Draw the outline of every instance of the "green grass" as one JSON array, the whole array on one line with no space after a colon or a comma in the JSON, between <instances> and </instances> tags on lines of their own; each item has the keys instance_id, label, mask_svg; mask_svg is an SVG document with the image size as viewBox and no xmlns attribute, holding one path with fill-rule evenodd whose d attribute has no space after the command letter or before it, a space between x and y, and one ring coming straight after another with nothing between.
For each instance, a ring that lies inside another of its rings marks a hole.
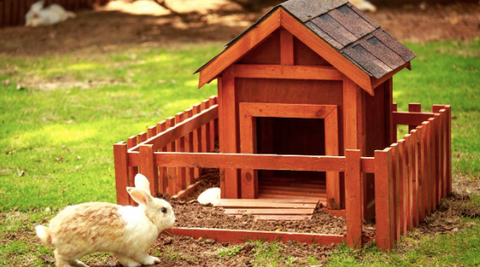
<instances>
[{"instance_id":1,"label":"green grass","mask_svg":"<svg viewBox=\"0 0 480 267\"><path fill-rule=\"evenodd\" d=\"M112 145L142 131L163 119L185 109L198 102L216 94L215 84L208 85L200 90L196 89L198 77L192 73L220 49L218 44L196 47L187 44L177 48L132 50L125 52L104 55L33 58L0 58L0 151L0 210L18 209L24 211L34 208L47 206L56 207L87 201L115 201L112 149ZM57 88L51 89L47 85L60 84ZM24 84L22 88L17 91L17 84Z\"/></svg>"},{"instance_id":2,"label":"green grass","mask_svg":"<svg viewBox=\"0 0 480 267\"><path fill-rule=\"evenodd\" d=\"M0 57L0 216L0 265L8 263L17 266L42 266L38 255L51 255L51 251L37 243L31 229L35 224L47 222L64 205L92 201L116 202L113 162L113 144L145 130L149 126L217 93L215 82L197 90L198 76L191 73L220 51L223 45L217 43L204 44L186 44L175 47L133 49L102 54L85 54L75 53L63 56L24 58ZM406 110L409 102L421 102L425 110L429 110L432 104L451 104L455 118L452 122L453 169L455 176L468 181L480 178L480 95L480 38L467 41L453 41L424 44L407 44L419 57L412 62L413 71L403 71L394 77L394 100L399 106L399 110ZM407 237L395 252L386 254L373 248L357 251L341 247L329 260L330 265L413 265L466 266L479 264L479 246L480 228L478 219L467 219L477 224L458 234L421 237L420 241ZM259 266L294 266L296 258L281 254L274 243L256 244L255 263ZM308 264L316 264L319 260L309 256ZM12 238L12 233L26 233L21 237ZM235 256L235 251L226 251L226 256ZM472 199L479 206L478 198L475 194Z\"/></svg>"}]
</instances>

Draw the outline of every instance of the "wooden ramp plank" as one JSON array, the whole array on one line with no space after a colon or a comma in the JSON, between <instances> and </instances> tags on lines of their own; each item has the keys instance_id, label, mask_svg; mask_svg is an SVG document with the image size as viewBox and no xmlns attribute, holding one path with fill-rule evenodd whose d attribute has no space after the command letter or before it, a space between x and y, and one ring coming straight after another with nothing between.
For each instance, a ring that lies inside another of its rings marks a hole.
<instances>
[{"instance_id":1,"label":"wooden ramp plank","mask_svg":"<svg viewBox=\"0 0 480 267\"><path fill-rule=\"evenodd\" d=\"M297 220L309 220L313 217L310 215L253 215L254 219L261 220L273 221L278 220L290 220L288 221Z\"/></svg>"},{"instance_id":2,"label":"wooden ramp plank","mask_svg":"<svg viewBox=\"0 0 480 267\"><path fill-rule=\"evenodd\" d=\"M225 212L227 214L242 214L263 215L294 215L301 214L305 215L305 214L309 215L313 214L314 210L314 209L310 208L302 209L259 209L251 208L249 209L226 209Z\"/></svg>"},{"instance_id":3,"label":"wooden ramp plank","mask_svg":"<svg viewBox=\"0 0 480 267\"><path fill-rule=\"evenodd\" d=\"M266 202L260 203L251 202L239 203L223 203L220 201L215 205L217 206L221 206L225 208L233 208L235 207L240 208L244 207L255 208L289 208L293 209L304 208L315 208L316 204L294 203L264 203Z\"/></svg>"},{"instance_id":4,"label":"wooden ramp plank","mask_svg":"<svg viewBox=\"0 0 480 267\"><path fill-rule=\"evenodd\" d=\"M318 198L312 199L300 199L296 198L298 199L221 199L220 202L223 203L239 203L243 202L268 203L301 203L312 204L316 204L320 201L319 200Z\"/></svg>"},{"instance_id":5,"label":"wooden ramp plank","mask_svg":"<svg viewBox=\"0 0 480 267\"><path fill-rule=\"evenodd\" d=\"M315 209L319 203L319 199L300 199L295 199L222 199L215 203L216 206L220 206L224 208L227 215L238 217L245 215L249 215L258 220L306 220L311 219Z\"/></svg>"}]
</instances>

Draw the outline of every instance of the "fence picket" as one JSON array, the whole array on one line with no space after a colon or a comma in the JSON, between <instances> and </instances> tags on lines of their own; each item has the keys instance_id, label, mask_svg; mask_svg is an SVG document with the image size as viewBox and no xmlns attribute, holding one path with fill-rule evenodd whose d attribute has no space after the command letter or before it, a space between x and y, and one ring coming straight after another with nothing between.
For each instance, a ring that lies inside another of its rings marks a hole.
<instances>
[{"instance_id":1,"label":"fence picket","mask_svg":"<svg viewBox=\"0 0 480 267\"><path fill-rule=\"evenodd\" d=\"M202 150L202 133L201 129L196 129L198 130L194 130L194 152L201 152ZM201 105L200 103L193 105L193 113L194 115L200 113L201 111ZM194 177L196 178L200 177L202 171L201 168L195 168L194 171Z\"/></svg>"},{"instance_id":2,"label":"fence picket","mask_svg":"<svg viewBox=\"0 0 480 267\"><path fill-rule=\"evenodd\" d=\"M447 114L446 119L446 142L447 150L446 148L447 172L446 170L447 176L447 195L450 195L452 192L452 175L451 154L451 106L449 105L445 105L446 110Z\"/></svg>"},{"instance_id":3,"label":"fence picket","mask_svg":"<svg viewBox=\"0 0 480 267\"><path fill-rule=\"evenodd\" d=\"M201 141L202 145L201 146L202 152L209 152L210 144L210 129L209 124L207 124L202 126L201 127L202 137ZM210 104L208 100L205 100L201 102L201 107L202 111L208 109L210 106Z\"/></svg>"},{"instance_id":4,"label":"fence picket","mask_svg":"<svg viewBox=\"0 0 480 267\"><path fill-rule=\"evenodd\" d=\"M447 143L447 116L446 109L441 110L441 112L443 116L442 129L442 136L443 134L442 143L442 149L443 153L442 158L442 175L443 181L442 196L445 197L447 196L447 186L448 178L447 169L448 171L447 164L447 155L446 151L448 150Z\"/></svg>"},{"instance_id":5,"label":"fence picket","mask_svg":"<svg viewBox=\"0 0 480 267\"><path fill-rule=\"evenodd\" d=\"M392 174L393 190L392 192L394 204L394 232L395 240L399 240L400 236L400 179L400 171L399 154L398 143L395 143L390 146L392 153Z\"/></svg>"},{"instance_id":6,"label":"fence picket","mask_svg":"<svg viewBox=\"0 0 480 267\"><path fill-rule=\"evenodd\" d=\"M412 138L411 134L404 135L405 145L405 152L404 156L406 165L405 181L406 180L405 184L406 184L405 188L406 216L406 229L409 230L413 229L413 218L412 214L413 196L412 188L413 170L413 157Z\"/></svg>"},{"instance_id":7,"label":"fence picket","mask_svg":"<svg viewBox=\"0 0 480 267\"><path fill-rule=\"evenodd\" d=\"M190 152L194 152L194 139L193 132L191 132L185 136L186 150L186 151ZM188 168L186 174L187 185L191 185L195 183L195 181L194 168ZM186 110L185 109L185 113L186 119L191 118L193 115L193 110L194 109L190 108Z\"/></svg>"},{"instance_id":8,"label":"fence picket","mask_svg":"<svg viewBox=\"0 0 480 267\"><path fill-rule=\"evenodd\" d=\"M137 173L138 173L139 169L138 167L129 166L128 171L129 172L128 175L129 179L128 180L128 185L130 186L134 186L134 178ZM137 136L132 136L127 139L127 148L129 149L137 145Z\"/></svg>"},{"instance_id":9,"label":"fence picket","mask_svg":"<svg viewBox=\"0 0 480 267\"><path fill-rule=\"evenodd\" d=\"M176 168L174 167L168 167L167 170L167 193L171 196L173 196L176 192L176 187L175 183L177 174L176 172ZM166 125L167 129L175 126L175 118L171 117L170 117L166 119ZM167 146L167 152L174 152L176 151L176 147L175 143L177 142L173 142L168 145Z\"/></svg>"},{"instance_id":10,"label":"fence picket","mask_svg":"<svg viewBox=\"0 0 480 267\"><path fill-rule=\"evenodd\" d=\"M211 152L215 150L215 142L216 138L215 125L215 121L212 121L207 124L210 132L209 133L209 143L210 145L207 151L207 152ZM217 104L217 100L216 96L211 96L209 99L209 106L212 107L213 105Z\"/></svg>"},{"instance_id":11,"label":"fence picket","mask_svg":"<svg viewBox=\"0 0 480 267\"><path fill-rule=\"evenodd\" d=\"M147 128L147 139L152 137L156 135L157 133L157 129L156 124L155 126L151 126Z\"/></svg>"},{"instance_id":12,"label":"fence picket","mask_svg":"<svg viewBox=\"0 0 480 267\"><path fill-rule=\"evenodd\" d=\"M150 192L152 196L157 196L158 192L158 172L157 167L155 163L153 145L149 144L144 144L139 147L140 159L140 166L142 173L148 180L150 184Z\"/></svg>"},{"instance_id":13,"label":"fence picket","mask_svg":"<svg viewBox=\"0 0 480 267\"><path fill-rule=\"evenodd\" d=\"M413 172L412 175L412 207L413 227L419 226L419 206L420 208L419 201L420 198L419 193L419 167L420 159L419 157L420 153L418 143L418 130L411 130L411 138L412 158L413 156L412 165Z\"/></svg>"},{"instance_id":14,"label":"fence picket","mask_svg":"<svg viewBox=\"0 0 480 267\"><path fill-rule=\"evenodd\" d=\"M417 150L418 161L417 170L418 168L417 176L418 186L417 197L418 201L419 223L424 221L425 215L425 168L425 143L424 138L425 134L425 130L424 126L417 126L417 144L418 152Z\"/></svg>"},{"instance_id":15,"label":"fence picket","mask_svg":"<svg viewBox=\"0 0 480 267\"><path fill-rule=\"evenodd\" d=\"M431 134L430 130L431 126L428 121L424 121L422 124L424 128L423 140L424 152L424 157L423 174L423 183L424 205L423 207L425 211L425 216L429 216L431 212L430 208L431 206L430 202L431 200L431 192L430 188L431 188L430 165L430 156L431 158L430 149L430 134Z\"/></svg>"},{"instance_id":16,"label":"fence picket","mask_svg":"<svg viewBox=\"0 0 480 267\"><path fill-rule=\"evenodd\" d=\"M431 179L432 183L431 190L432 197L431 208L433 212L439 203L437 203L438 183L438 174L437 170L438 156L438 120L435 116L429 120L431 125L431 159L430 163L432 164L431 169Z\"/></svg>"},{"instance_id":17,"label":"fence picket","mask_svg":"<svg viewBox=\"0 0 480 267\"><path fill-rule=\"evenodd\" d=\"M374 152L375 156L375 191L376 237L377 246L384 250L392 249L395 245L394 222L394 202L392 194L388 193L393 191L392 156L391 148L387 148L384 150L377 150Z\"/></svg>"},{"instance_id":18,"label":"fence picket","mask_svg":"<svg viewBox=\"0 0 480 267\"><path fill-rule=\"evenodd\" d=\"M399 198L400 206L400 233L405 236L407 233L407 191L407 170L406 147L406 141L407 140L403 139L398 140L399 158L399 192L400 200Z\"/></svg>"},{"instance_id":19,"label":"fence picket","mask_svg":"<svg viewBox=\"0 0 480 267\"><path fill-rule=\"evenodd\" d=\"M159 166L159 179L160 177L159 186L159 191L162 193L167 193L168 182L167 173L167 169L168 168ZM158 123L157 124L157 132L160 133L164 132L167 128L166 122L165 120ZM160 151L166 152L167 150L167 146L165 146L161 148Z\"/></svg>"},{"instance_id":20,"label":"fence picket","mask_svg":"<svg viewBox=\"0 0 480 267\"><path fill-rule=\"evenodd\" d=\"M176 191L177 192L178 192L186 188L186 169L182 167L177 169ZM186 148L185 141L185 137L183 136L178 139L177 144L177 151L180 152L185 152L185 146ZM176 114L175 119L178 124L184 120L184 114L185 113L181 112Z\"/></svg>"},{"instance_id":21,"label":"fence picket","mask_svg":"<svg viewBox=\"0 0 480 267\"><path fill-rule=\"evenodd\" d=\"M138 143L140 143L146 141L148 138L148 134L146 132L142 132L138 134Z\"/></svg>"}]
</instances>

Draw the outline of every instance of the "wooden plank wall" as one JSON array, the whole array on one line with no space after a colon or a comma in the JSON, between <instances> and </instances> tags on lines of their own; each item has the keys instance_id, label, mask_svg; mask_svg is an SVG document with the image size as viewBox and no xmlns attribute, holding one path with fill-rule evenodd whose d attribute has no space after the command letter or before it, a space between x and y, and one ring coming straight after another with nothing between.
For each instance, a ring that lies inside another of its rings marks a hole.
<instances>
[{"instance_id":1,"label":"wooden plank wall","mask_svg":"<svg viewBox=\"0 0 480 267\"><path fill-rule=\"evenodd\" d=\"M25 15L29 10L32 4L38 0L0 0L0 28L6 27L17 26L23 26L25 23ZM60 5L66 9L74 12L83 9L91 9L95 3L100 4L107 2L106 0L45 0L45 6L55 3Z\"/></svg>"}]
</instances>

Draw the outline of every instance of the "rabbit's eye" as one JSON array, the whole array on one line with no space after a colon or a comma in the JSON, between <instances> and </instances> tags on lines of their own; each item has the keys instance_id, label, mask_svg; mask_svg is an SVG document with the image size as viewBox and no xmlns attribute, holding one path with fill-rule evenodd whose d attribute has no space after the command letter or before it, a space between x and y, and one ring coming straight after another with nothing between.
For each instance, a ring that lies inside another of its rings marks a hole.
<instances>
[{"instance_id":1,"label":"rabbit's eye","mask_svg":"<svg viewBox=\"0 0 480 267\"><path fill-rule=\"evenodd\" d=\"M164 207L162 207L161 210L162 213L166 213L167 211L168 210Z\"/></svg>"}]
</instances>

